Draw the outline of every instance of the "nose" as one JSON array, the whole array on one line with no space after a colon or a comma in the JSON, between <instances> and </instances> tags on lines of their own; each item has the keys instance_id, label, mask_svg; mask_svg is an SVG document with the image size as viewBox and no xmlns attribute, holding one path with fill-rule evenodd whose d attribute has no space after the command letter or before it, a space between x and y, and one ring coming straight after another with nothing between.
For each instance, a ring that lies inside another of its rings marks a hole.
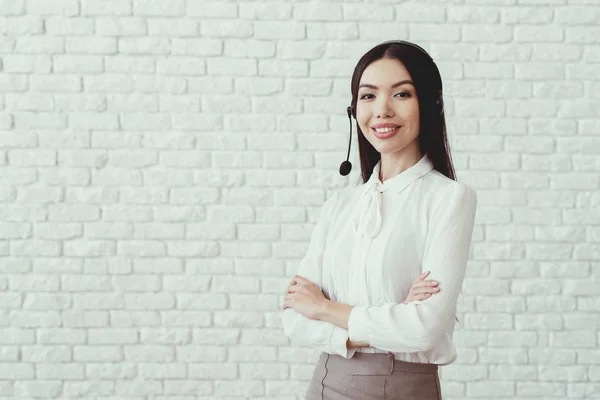
<instances>
[{"instance_id":1,"label":"nose","mask_svg":"<svg viewBox=\"0 0 600 400\"><path fill-rule=\"evenodd\" d=\"M378 118L388 118L392 116L393 112L392 108L390 106L388 99L382 97L377 103L375 111Z\"/></svg>"}]
</instances>

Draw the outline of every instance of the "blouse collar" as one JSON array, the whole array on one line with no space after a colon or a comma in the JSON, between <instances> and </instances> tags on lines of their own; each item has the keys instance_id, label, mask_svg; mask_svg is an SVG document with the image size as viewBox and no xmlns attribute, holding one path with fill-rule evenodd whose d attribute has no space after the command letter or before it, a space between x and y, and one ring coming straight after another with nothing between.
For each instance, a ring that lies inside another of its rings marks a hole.
<instances>
[{"instance_id":1,"label":"blouse collar","mask_svg":"<svg viewBox=\"0 0 600 400\"><path fill-rule=\"evenodd\" d=\"M381 209L382 193L386 191L392 191L395 193L399 193L416 180L429 172L433 169L433 164L426 153L417 163L395 176L386 180L385 182L381 182L379 178L381 160L376 164L369 179L365 184L365 188L358 202L354 220L354 225L355 231L360 232L372 238L378 234L381 228Z\"/></svg>"},{"instance_id":2,"label":"blouse collar","mask_svg":"<svg viewBox=\"0 0 600 400\"><path fill-rule=\"evenodd\" d=\"M398 174L388 179L382 183L379 177L381 165L381 159L377 162L369 179L366 184L370 189L382 192L389 190L393 190L397 193L401 192L406 187L415 180L428 173L433 169L433 164L426 153L417 163Z\"/></svg>"}]
</instances>

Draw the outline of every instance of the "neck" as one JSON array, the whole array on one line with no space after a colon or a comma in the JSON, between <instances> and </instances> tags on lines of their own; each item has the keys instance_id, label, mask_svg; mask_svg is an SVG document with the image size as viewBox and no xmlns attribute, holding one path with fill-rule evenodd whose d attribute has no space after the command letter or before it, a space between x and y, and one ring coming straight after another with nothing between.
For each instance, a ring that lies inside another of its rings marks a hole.
<instances>
[{"instance_id":1,"label":"neck","mask_svg":"<svg viewBox=\"0 0 600 400\"><path fill-rule=\"evenodd\" d=\"M423 156L417 145L416 147L404 149L402 151L393 153L381 153L381 160L379 178L382 183L386 180L391 178L401 173L416 164Z\"/></svg>"}]
</instances>

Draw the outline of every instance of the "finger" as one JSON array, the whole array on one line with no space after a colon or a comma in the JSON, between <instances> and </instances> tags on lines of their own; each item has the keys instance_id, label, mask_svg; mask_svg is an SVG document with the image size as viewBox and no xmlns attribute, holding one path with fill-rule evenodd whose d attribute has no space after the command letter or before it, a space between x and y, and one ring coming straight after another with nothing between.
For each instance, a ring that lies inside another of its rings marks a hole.
<instances>
[{"instance_id":1,"label":"finger","mask_svg":"<svg viewBox=\"0 0 600 400\"><path fill-rule=\"evenodd\" d=\"M297 285L293 285L288 288L288 292L286 293L294 293L300 290L301 288L301 287Z\"/></svg>"},{"instance_id":2,"label":"finger","mask_svg":"<svg viewBox=\"0 0 600 400\"><path fill-rule=\"evenodd\" d=\"M423 293L425 294L420 294L412 295L407 297L404 303L408 303L413 301L424 300L431 297L433 295L430 293Z\"/></svg>"},{"instance_id":3,"label":"finger","mask_svg":"<svg viewBox=\"0 0 600 400\"><path fill-rule=\"evenodd\" d=\"M427 272L420 275L419 276L413 283L419 282L425 280L428 275L429 275L429 271L427 271Z\"/></svg>"},{"instance_id":4,"label":"finger","mask_svg":"<svg viewBox=\"0 0 600 400\"><path fill-rule=\"evenodd\" d=\"M292 287L296 287L300 285L301 285L300 280L295 277L290 282L288 285L286 292Z\"/></svg>"},{"instance_id":5,"label":"finger","mask_svg":"<svg viewBox=\"0 0 600 400\"><path fill-rule=\"evenodd\" d=\"M296 285L290 285L286 288L286 292L284 293L291 293L293 287L294 288L298 286Z\"/></svg>"},{"instance_id":6,"label":"finger","mask_svg":"<svg viewBox=\"0 0 600 400\"><path fill-rule=\"evenodd\" d=\"M430 292L434 293L440 290L441 289L437 286L424 285L424 286L415 289L424 292Z\"/></svg>"},{"instance_id":7,"label":"finger","mask_svg":"<svg viewBox=\"0 0 600 400\"><path fill-rule=\"evenodd\" d=\"M435 287L438 285L433 285L429 282L427 281L420 281L415 283L411 286L411 290L418 290L418 289Z\"/></svg>"},{"instance_id":8,"label":"finger","mask_svg":"<svg viewBox=\"0 0 600 400\"><path fill-rule=\"evenodd\" d=\"M295 276L295 277L297 284L305 285L308 284L312 284L313 282L302 276L298 275Z\"/></svg>"},{"instance_id":9,"label":"finger","mask_svg":"<svg viewBox=\"0 0 600 400\"><path fill-rule=\"evenodd\" d=\"M411 287L434 287L439 285L439 282L434 280L425 280L423 281L415 281Z\"/></svg>"},{"instance_id":10,"label":"finger","mask_svg":"<svg viewBox=\"0 0 600 400\"><path fill-rule=\"evenodd\" d=\"M426 294L428 293L433 294L438 293L440 289L439 288L423 287L422 288L418 288L413 291L413 294L416 295Z\"/></svg>"},{"instance_id":11,"label":"finger","mask_svg":"<svg viewBox=\"0 0 600 400\"><path fill-rule=\"evenodd\" d=\"M423 287L429 286L426 281L417 281L411 286L411 290L413 289L417 289Z\"/></svg>"}]
</instances>

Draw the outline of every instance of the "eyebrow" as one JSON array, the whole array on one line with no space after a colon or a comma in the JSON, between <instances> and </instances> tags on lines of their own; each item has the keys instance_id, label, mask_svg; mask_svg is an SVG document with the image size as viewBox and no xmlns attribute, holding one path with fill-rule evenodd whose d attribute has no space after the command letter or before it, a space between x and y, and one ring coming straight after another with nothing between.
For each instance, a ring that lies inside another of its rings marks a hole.
<instances>
[{"instance_id":1,"label":"eyebrow","mask_svg":"<svg viewBox=\"0 0 600 400\"><path fill-rule=\"evenodd\" d=\"M392 85L391 88L395 88L404 84L410 84L414 86L414 83L410 80L403 80ZM377 86L365 83L359 86L359 89L364 87L369 88L376 90L379 88Z\"/></svg>"}]
</instances>

